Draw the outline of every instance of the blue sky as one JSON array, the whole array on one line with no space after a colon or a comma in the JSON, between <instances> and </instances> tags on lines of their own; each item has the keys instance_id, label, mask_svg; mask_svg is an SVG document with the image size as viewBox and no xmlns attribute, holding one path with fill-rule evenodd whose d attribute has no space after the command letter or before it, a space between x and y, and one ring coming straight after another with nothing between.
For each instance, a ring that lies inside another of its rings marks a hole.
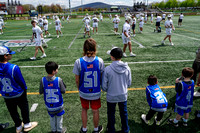
<instances>
[{"instance_id":1,"label":"blue sky","mask_svg":"<svg viewBox=\"0 0 200 133\"><path fill-rule=\"evenodd\" d=\"M53 3L55 4L59 3L58 4L67 6L67 7L69 6L68 1L70 0L31 0L33 1L27 0L20 0L22 4L30 4L30 3L36 6L36 5L41 4L45 4L49 5ZM83 4L85 4L95 2L103 2L108 4L117 5L133 5L133 0L83 0ZM71 6L74 7L81 5L81 0L71 0ZM154 1L160 1L158 0L149 0L149 2ZM2 0L0 1L7 2L7 0L6 0ZM140 1L142 0L137 0ZM14 1L16 0L12 0Z\"/></svg>"}]
</instances>

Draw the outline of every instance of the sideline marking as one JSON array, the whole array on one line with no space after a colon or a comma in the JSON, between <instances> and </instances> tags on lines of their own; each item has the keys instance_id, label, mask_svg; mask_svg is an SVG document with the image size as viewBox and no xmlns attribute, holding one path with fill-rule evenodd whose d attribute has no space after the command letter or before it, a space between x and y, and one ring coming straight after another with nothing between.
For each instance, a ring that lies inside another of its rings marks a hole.
<instances>
[{"instance_id":1,"label":"sideline marking","mask_svg":"<svg viewBox=\"0 0 200 133\"><path fill-rule=\"evenodd\" d=\"M72 42L70 44L68 48L69 49L70 49L76 39L83 28L84 25L82 25L81 29L79 31L76 35Z\"/></svg>"},{"instance_id":2,"label":"sideline marking","mask_svg":"<svg viewBox=\"0 0 200 133\"><path fill-rule=\"evenodd\" d=\"M151 61L137 62L127 62L129 65L134 64L144 64L151 63L149 64L154 63L170 63L185 62L191 62L195 60L170 60L168 61ZM39 66L18 66L21 68L43 68L46 66L41 65ZM72 67L75 65L73 64L70 64L66 65L59 65L59 67ZM112 63L103 63L106 65L110 65Z\"/></svg>"}]
</instances>

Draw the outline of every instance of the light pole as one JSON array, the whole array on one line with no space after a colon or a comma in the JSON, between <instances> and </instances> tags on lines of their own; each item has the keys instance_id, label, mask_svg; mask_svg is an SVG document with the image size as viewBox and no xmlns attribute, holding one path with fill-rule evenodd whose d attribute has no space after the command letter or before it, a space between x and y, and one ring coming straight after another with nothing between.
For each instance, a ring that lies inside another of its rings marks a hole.
<instances>
[{"instance_id":1,"label":"light pole","mask_svg":"<svg viewBox=\"0 0 200 133\"><path fill-rule=\"evenodd\" d=\"M71 14L71 0L69 0L69 6L70 16Z\"/></svg>"}]
</instances>

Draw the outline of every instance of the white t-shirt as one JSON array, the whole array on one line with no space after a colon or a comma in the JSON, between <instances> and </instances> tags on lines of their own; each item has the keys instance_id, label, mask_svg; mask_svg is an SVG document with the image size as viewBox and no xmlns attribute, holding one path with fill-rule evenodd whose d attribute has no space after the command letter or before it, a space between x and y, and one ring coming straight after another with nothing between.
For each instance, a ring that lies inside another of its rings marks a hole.
<instances>
[{"instance_id":1,"label":"white t-shirt","mask_svg":"<svg viewBox=\"0 0 200 133\"><path fill-rule=\"evenodd\" d=\"M48 20L46 19L44 20L43 21L44 26L48 26Z\"/></svg>"},{"instance_id":2,"label":"white t-shirt","mask_svg":"<svg viewBox=\"0 0 200 133\"><path fill-rule=\"evenodd\" d=\"M100 19L103 19L103 16L101 14Z\"/></svg>"},{"instance_id":3,"label":"white t-shirt","mask_svg":"<svg viewBox=\"0 0 200 133\"><path fill-rule=\"evenodd\" d=\"M42 31L40 27L36 25L36 26L32 28L34 38L36 42L41 42L41 37Z\"/></svg>"},{"instance_id":4,"label":"white t-shirt","mask_svg":"<svg viewBox=\"0 0 200 133\"><path fill-rule=\"evenodd\" d=\"M166 20L165 22L165 26L169 27L168 26L170 27L168 28L172 28L173 22L172 20Z\"/></svg>"},{"instance_id":5,"label":"white t-shirt","mask_svg":"<svg viewBox=\"0 0 200 133\"><path fill-rule=\"evenodd\" d=\"M96 17L95 17L92 19L93 23L98 23L99 21L100 20Z\"/></svg>"},{"instance_id":6,"label":"white t-shirt","mask_svg":"<svg viewBox=\"0 0 200 133\"><path fill-rule=\"evenodd\" d=\"M132 18L132 25L135 24L136 24L136 18Z\"/></svg>"},{"instance_id":7,"label":"white t-shirt","mask_svg":"<svg viewBox=\"0 0 200 133\"><path fill-rule=\"evenodd\" d=\"M144 21L144 17L140 17L139 21L142 22Z\"/></svg>"},{"instance_id":8,"label":"white t-shirt","mask_svg":"<svg viewBox=\"0 0 200 133\"><path fill-rule=\"evenodd\" d=\"M153 18L153 14L151 14L151 18Z\"/></svg>"},{"instance_id":9,"label":"white t-shirt","mask_svg":"<svg viewBox=\"0 0 200 133\"><path fill-rule=\"evenodd\" d=\"M55 26L60 26L61 22L60 19L57 19L55 22Z\"/></svg>"},{"instance_id":10,"label":"white t-shirt","mask_svg":"<svg viewBox=\"0 0 200 133\"><path fill-rule=\"evenodd\" d=\"M123 31L122 35L125 36L124 33L125 31L126 33L128 36L129 38L130 36L130 23L129 25L126 21L124 25L123 24L123 28L122 33Z\"/></svg>"},{"instance_id":11,"label":"white t-shirt","mask_svg":"<svg viewBox=\"0 0 200 133\"><path fill-rule=\"evenodd\" d=\"M157 16L156 21L157 22L163 21L162 20L161 16Z\"/></svg>"},{"instance_id":12,"label":"white t-shirt","mask_svg":"<svg viewBox=\"0 0 200 133\"><path fill-rule=\"evenodd\" d=\"M116 18L114 18L113 21L114 24L119 24L120 20L118 17Z\"/></svg>"},{"instance_id":13,"label":"white t-shirt","mask_svg":"<svg viewBox=\"0 0 200 133\"><path fill-rule=\"evenodd\" d=\"M162 18L165 18L166 16L166 14L162 14Z\"/></svg>"},{"instance_id":14,"label":"white t-shirt","mask_svg":"<svg viewBox=\"0 0 200 133\"><path fill-rule=\"evenodd\" d=\"M85 26L90 26L90 19L85 19Z\"/></svg>"},{"instance_id":15,"label":"white t-shirt","mask_svg":"<svg viewBox=\"0 0 200 133\"><path fill-rule=\"evenodd\" d=\"M182 13L179 17L179 19L183 19L184 17L184 15Z\"/></svg>"},{"instance_id":16,"label":"white t-shirt","mask_svg":"<svg viewBox=\"0 0 200 133\"><path fill-rule=\"evenodd\" d=\"M145 20L147 20L147 14L145 14Z\"/></svg>"}]
</instances>

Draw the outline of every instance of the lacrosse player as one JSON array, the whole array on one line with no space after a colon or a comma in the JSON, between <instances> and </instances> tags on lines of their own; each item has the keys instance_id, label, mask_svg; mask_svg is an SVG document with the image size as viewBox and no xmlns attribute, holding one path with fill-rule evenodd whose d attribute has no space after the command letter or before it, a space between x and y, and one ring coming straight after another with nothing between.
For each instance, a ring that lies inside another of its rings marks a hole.
<instances>
[{"instance_id":1,"label":"lacrosse player","mask_svg":"<svg viewBox=\"0 0 200 133\"><path fill-rule=\"evenodd\" d=\"M143 14L140 14L139 25L139 29L140 27L139 32L140 33L142 33L143 29L144 19L143 15L144 16Z\"/></svg>"},{"instance_id":2,"label":"lacrosse player","mask_svg":"<svg viewBox=\"0 0 200 133\"><path fill-rule=\"evenodd\" d=\"M4 21L0 20L0 32L1 30L0 35L3 34L3 22Z\"/></svg>"},{"instance_id":3,"label":"lacrosse player","mask_svg":"<svg viewBox=\"0 0 200 133\"><path fill-rule=\"evenodd\" d=\"M43 22L45 34L44 38L45 36L46 38L47 33L49 37L50 35L50 33L48 31L48 19L47 21L46 16L43 16Z\"/></svg>"},{"instance_id":4,"label":"lacrosse player","mask_svg":"<svg viewBox=\"0 0 200 133\"><path fill-rule=\"evenodd\" d=\"M40 15L38 20L40 28L43 30L43 22L42 15L41 17Z\"/></svg>"},{"instance_id":5,"label":"lacrosse player","mask_svg":"<svg viewBox=\"0 0 200 133\"><path fill-rule=\"evenodd\" d=\"M70 21L70 16L68 15L67 19L67 23L71 22Z\"/></svg>"},{"instance_id":6,"label":"lacrosse player","mask_svg":"<svg viewBox=\"0 0 200 133\"><path fill-rule=\"evenodd\" d=\"M151 13L151 23L153 23L153 13Z\"/></svg>"},{"instance_id":7,"label":"lacrosse player","mask_svg":"<svg viewBox=\"0 0 200 133\"><path fill-rule=\"evenodd\" d=\"M165 21L166 15L164 12L162 15L162 20Z\"/></svg>"},{"instance_id":8,"label":"lacrosse player","mask_svg":"<svg viewBox=\"0 0 200 133\"><path fill-rule=\"evenodd\" d=\"M136 36L135 31L136 21L136 19L133 13L132 18L132 24L133 36L134 38Z\"/></svg>"},{"instance_id":9,"label":"lacrosse player","mask_svg":"<svg viewBox=\"0 0 200 133\"><path fill-rule=\"evenodd\" d=\"M89 16L85 16L87 17L84 19L85 26L85 30L84 37L84 39L87 33L90 39L90 20Z\"/></svg>"},{"instance_id":10,"label":"lacrosse player","mask_svg":"<svg viewBox=\"0 0 200 133\"><path fill-rule=\"evenodd\" d=\"M125 24L123 26L122 35L123 45L124 43L123 52L123 56L126 57L127 57L126 52L125 54L126 48L128 45L129 47L130 55L131 57L135 57L136 55L132 53L131 41L130 32L131 31L130 24L129 24L131 21L131 17L127 16L129 17L126 17Z\"/></svg>"},{"instance_id":11,"label":"lacrosse player","mask_svg":"<svg viewBox=\"0 0 200 133\"><path fill-rule=\"evenodd\" d=\"M156 19L155 18L156 22L156 28L155 32L158 32L158 28L160 27L160 23L162 20L161 16L158 15Z\"/></svg>"},{"instance_id":12,"label":"lacrosse player","mask_svg":"<svg viewBox=\"0 0 200 133\"><path fill-rule=\"evenodd\" d=\"M93 35L94 33L95 27L96 29L96 34L98 34L98 24L99 20L96 16L95 14L92 20L93 22Z\"/></svg>"},{"instance_id":13,"label":"lacrosse player","mask_svg":"<svg viewBox=\"0 0 200 133\"><path fill-rule=\"evenodd\" d=\"M57 38L59 38L59 33L57 32L60 32L61 36L63 35L61 29L61 22L58 16L56 16L55 19L55 27L57 35Z\"/></svg>"},{"instance_id":14,"label":"lacrosse player","mask_svg":"<svg viewBox=\"0 0 200 133\"><path fill-rule=\"evenodd\" d=\"M178 26L181 26L182 25L182 21L184 17L183 13L181 13L179 17L178 24Z\"/></svg>"},{"instance_id":15,"label":"lacrosse player","mask_svg":"<svg viewBox=\"0 0 200 133\"><path fill-rule=\"evenodd\" d=\"M115 35L117 34L120 20L117 14L116 13L114 20L113 18L114 27Z\"/></svg>"},{"instance_id":16,"label":"lacrosse player","mask_svg":"<svg viewBox=\"0 0 200 133\"><path fill-rule=\"evenodd\" d=\"M173 22L171 18L172 17L170 13L168 16L168 20L165 21L166 35L167 33L167 35L162 42L163 46L165 43L165 41L168 37L169 39L170 45L173 46L174 45L171 40L171 36L172 30L175 30L175 28L173 24Z\"/></svg>"},{"instance_id":17,"label":"lacrosse player","mask_svg":"<svg viewBox=\"0 0 200 133\"><path fill-rule=\"evenodd\" d=\"M148 16L146 12L145 14L144 23L146 24L148 20Z\"/></svg>"},{"instance_id":18,"label":"lacrosse player","mask_svg":"<svg viewBox=\"0 0 200 133\"><path fill-rule=\"evenodd\" d=\"M37 20L32 20L31 23L33 27L32 30L33 31L32 40L32 42L34 38L35 40L36 45L35 50L35 55L29 59L34 60L36 60L36 57L38 53L38 47L40 49L43 54L40 58L45 58L46 56L45 52L42 46L43 34L41 28L38 26L37 25L38 21L37 23Z\"/></svg>"},{"instance_id":19,"label":"lacrosse player","mask_svg":"<svg viewBox=\"0 0 200 133\"><path fill-rule=\"evenodd\" d=\"M112 16L113 15L109 14L109 19L112 20Z\"/></svg>"}]
</instances>

